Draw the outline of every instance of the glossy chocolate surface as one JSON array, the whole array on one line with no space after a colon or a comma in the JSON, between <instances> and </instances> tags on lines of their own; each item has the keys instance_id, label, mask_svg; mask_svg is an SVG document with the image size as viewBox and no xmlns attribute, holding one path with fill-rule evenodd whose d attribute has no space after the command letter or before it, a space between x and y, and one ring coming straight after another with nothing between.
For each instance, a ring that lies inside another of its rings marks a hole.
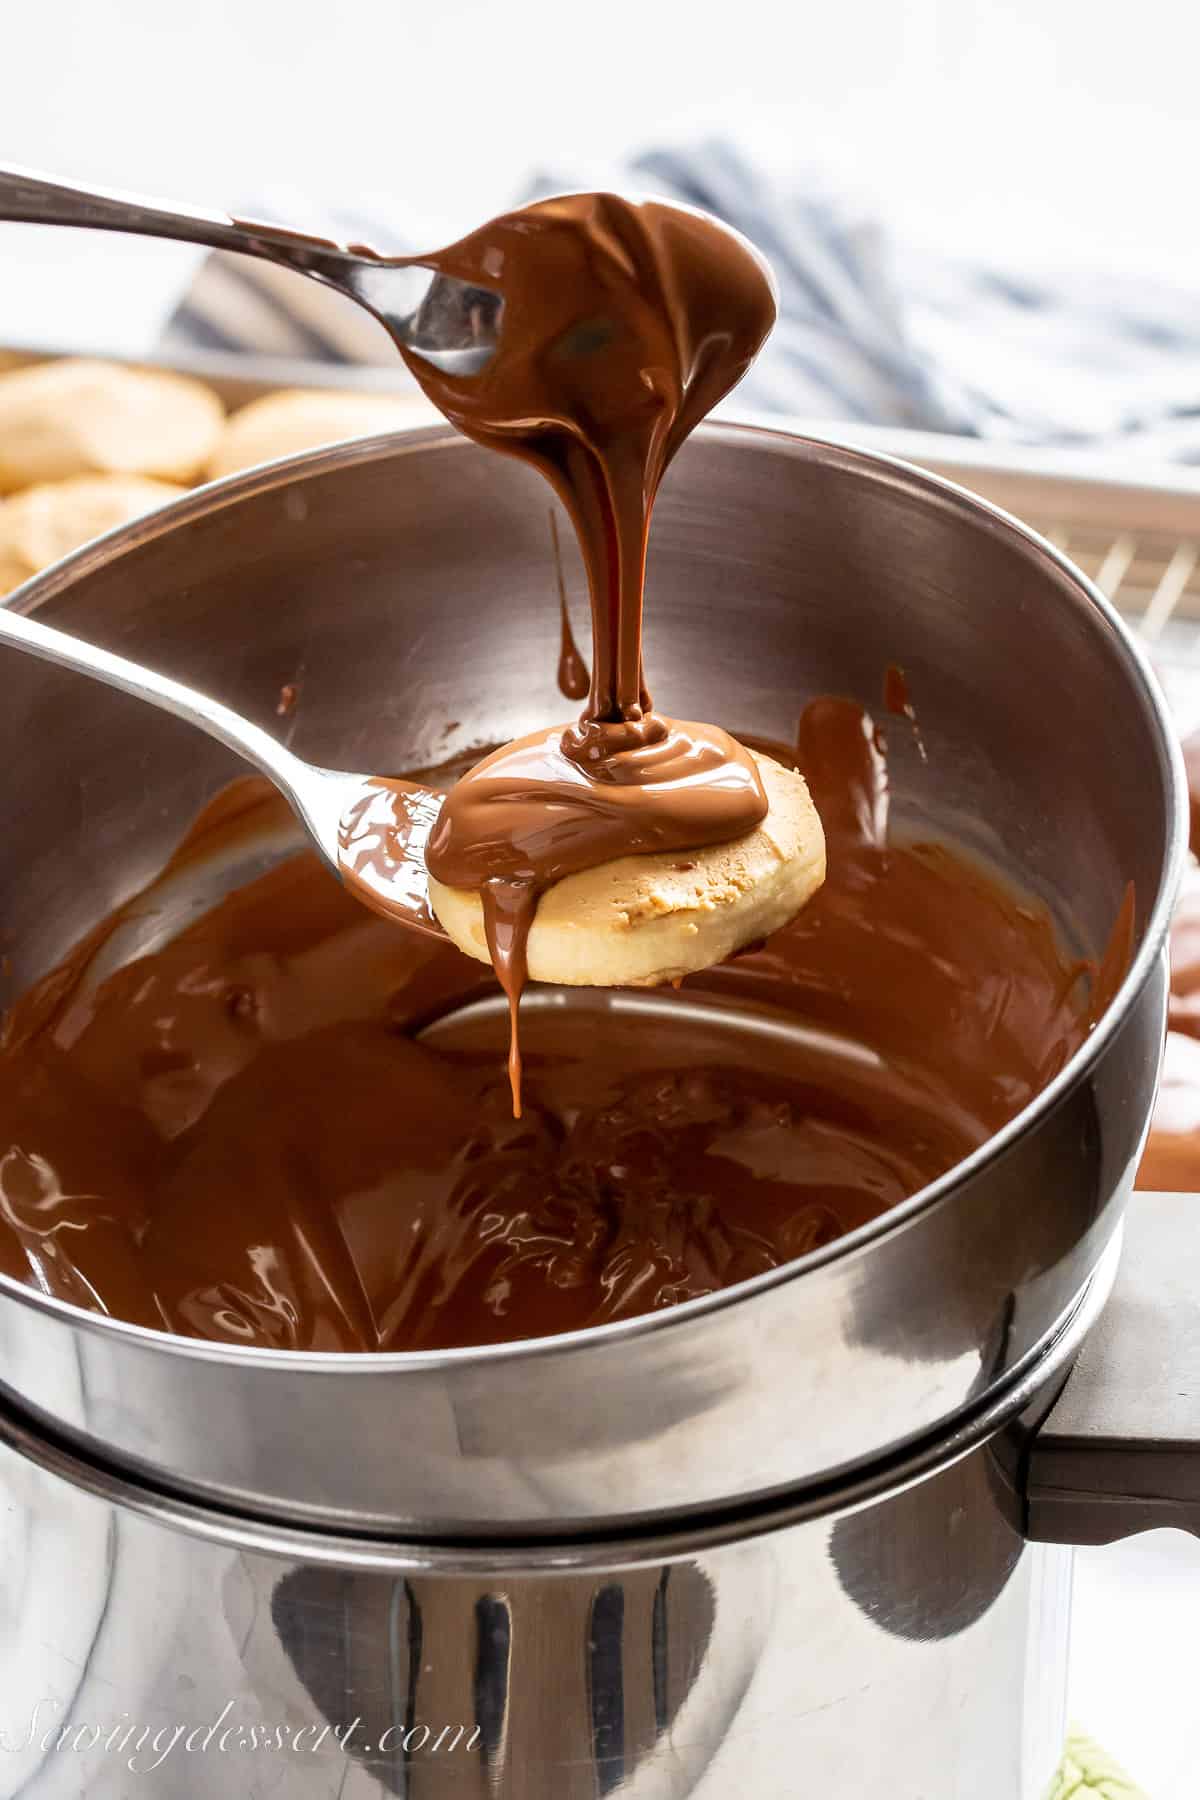
<instances>
[{"instance_id":1,"label":"glossy chocolate surface","mask_svg":"<svg viewBox=\"0 0 1200 1800\"><path fill-rule=\"evenodd\" d=\"M13 1009L0 1052L0 1253L4 1270L77 1304L149 1325L231 1342L352 1350L488 1343L582 1327L669 1305L783 1263L875 1216L956 1163L1017 1112L1061 1067L1089 1030L1094 972L1064 953L1046 911L943 843L889 843L883 737L855 703L827 699L805 710L795 755L821 812L829 844L829 879L802 914L766 944L654 997L650 1015L577 992L563 1008L532 1006L525 1021L526 1116L514 1121L503 1067L504 1009L459 1010L498 991L491 973L447 945L372 916L304 852L229 896L165 947L93 983L90 968L118 921L109 921ZM212 803L171 866L216 853L227 836L280 827L285 804L259 781L243 781ZM422 781L451 783L452 770L418 772ZM156 906L154 887L123 911Z\"/></svg>"}]
</instances>

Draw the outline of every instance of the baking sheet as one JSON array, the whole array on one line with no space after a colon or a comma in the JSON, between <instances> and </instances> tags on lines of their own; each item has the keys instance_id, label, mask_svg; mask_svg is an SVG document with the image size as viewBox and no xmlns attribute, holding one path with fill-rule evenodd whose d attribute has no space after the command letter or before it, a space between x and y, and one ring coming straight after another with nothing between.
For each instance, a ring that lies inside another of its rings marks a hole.
<instances>
[{"instance_id":1,"label":"baking sheet","mask_svg":"<svg viewBox=\"0 0 1200 1800\"><path fill-rule=\"evenodd\" d=\"M829 421L745 413L734 398L719 416L836 440L904 458L965 485L1042 532L1073 558L1134 623L1154 650L1157 666L1184 729L1200 724L1200 470L1127 461L1088 451L1002 446L980 440ZM193 351L135 359L137 366L168 368L193 375L209 384L231 410L283 387L420 395L400 361L379 365L345 365ZM0 369L53 360L57 351L16 347L0 351Z\"/></svg>"}]
</instances>

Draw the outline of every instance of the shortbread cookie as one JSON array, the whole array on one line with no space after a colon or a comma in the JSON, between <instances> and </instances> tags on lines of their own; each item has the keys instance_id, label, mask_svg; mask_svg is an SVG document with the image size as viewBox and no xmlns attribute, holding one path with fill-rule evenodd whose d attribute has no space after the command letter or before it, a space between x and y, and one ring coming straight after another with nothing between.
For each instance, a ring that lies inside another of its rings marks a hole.
<instances>
[{"instance_id":1,"label":"shortbread cookie","mask_svg":"<svg viewBox=\"0 0 1200 1800\"><path fill-rule=\"evenodd\" d=\"M5 592L92 539L179 496L185 489L176 485L141 477L99 475L43 484L28 489L0 503L0 593Z\"/></svg>"},{"instance_id":2,"label":"shortbread cookie","mask_svg":"<svg viewBox=\"0 0 1200 1800\"><path fill-rule=\"evenodd\" d=\"M184 483L196 478L211 457L224 422L224 409L216 395L199 381L173 373L135 369L97 361L67 359L0 374L0 493L89 473L144 475Z\"/></svg>"},{"instance_id":3,"label":"shortbread cookie","mask_svg":"<svg viewBox=\"0 0 1200 1800\"><path fill-rule=\"evenodd\" d=\"M334 442L390 431L409 425L433 421L440 417L422 395L392 395L311 390L282 390L249 403L229 418L208 464L208 477L215 478Z\"/></svg>"}]
</instances>

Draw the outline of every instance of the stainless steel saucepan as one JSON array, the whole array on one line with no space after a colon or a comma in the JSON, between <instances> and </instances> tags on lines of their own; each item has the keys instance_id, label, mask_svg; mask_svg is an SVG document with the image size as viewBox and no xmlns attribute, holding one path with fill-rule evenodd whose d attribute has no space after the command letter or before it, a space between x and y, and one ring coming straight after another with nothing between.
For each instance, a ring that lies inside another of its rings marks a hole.
<instances>
[{"instance_id":1,"label":"stainless steel saucepan","mask_svg":"<svg viewBox=\"0 0 1200 1800\"><path fill-rule=\"evenodd\" d=\"M1055 550L969 496L900 464L789 435L709 427L678 457L654 523L648 662L666 710L787 738L806 699L836 690L876 706L885 664L900 661L919 700L924 760L904 733L893 734L892 819L976 846L1043 894L1082 951L1098 951L1131 879L1138 895L1136 957L1113 1007L1051 1087L975 1156L892 1214L781 1271L672 1311L554 1340L456 1353L292 1355L172 1340L0 1283L3 1475L32 1539L22 1605L52 1592L51 1525L88 1579L35 1627L58 1662L32 1647L20 1674L66 1707L63 1667L83 1662L74 1712L88 1723L104 1708L200 1722L231 1699L242 1722L347 1723L357 1711L356 1739L306 1754L273 1750L284 1792L575 1798L576 1794L855 1796L885 1788L893 1800L1030 1800L1048 1775L1060 1721L1065 1630L1061 1556L1029 1536L1108 1535L1164 1516L1186 1518L1192 1467L1176 1417L1131 1440L1122 1385L1124 1315L1188 1266L1184 1214L1138 1197L1123 1299L1037 1436L1113 1280L1122 1220L1151 1109L1166 1013L1164 934L1185 850L1180 759L1154 683L1115 614ZM298 753L329 767L404 769L557 717L556 621L547 497L537 478L438 429L322 451L215 484L73 556L17 593L14 604L196 686L290 738ZM119 694L2 654L0 918L15 992L40 975L103 914L156 874L191 816L239 765L225 750ZM165 940L243 869L210 868L120 947L123 955ZM230 1760L178 1751L164 1792L229 1792ZM88 1793L117 1796L129 1778L104 1745L90 1747ZM281 683L303 679L303 704L285 726L274 715ZM432 1731L461 1724L477 1741L442 1755ZM22 1752L57 1794L55 1753ZM11 1640L35 1645L10 1595Z\"/></svg>"}]
</instances>

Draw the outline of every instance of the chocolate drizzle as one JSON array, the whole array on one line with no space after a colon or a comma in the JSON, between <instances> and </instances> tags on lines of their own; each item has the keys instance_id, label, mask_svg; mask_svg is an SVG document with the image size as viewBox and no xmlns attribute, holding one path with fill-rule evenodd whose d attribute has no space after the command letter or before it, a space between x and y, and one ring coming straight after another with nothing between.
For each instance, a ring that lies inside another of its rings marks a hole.
<instances>
[{"instance_id":1,"label":"chocolate drizzle","mask_svg":"<svg viewBox=\"0 0 1200 1800\"><path fill-rule=\"evenodd\" d=\"M223 1342L343 1350L414 1349L498 1342L582 1327L664 1307L777 1266L872 1218L954 1165L1029 1102L1088 1035L1095 973L1063 953L1046 911L943 843L888 841L886 762L874 724L851 701L821 700L805 710L796 756L821 811L830 848L828 881L790 926L733 961L633 1002L579 990L570 1004L526 1010L526 1116L514 1121L500 1060L505 1028L494 977L445 942L374 918L305 851L234 893L165 947L92 984L91 963L121 920L110 920L14 1008L0 1051L0 1268L86 1308ZM288 808L266 784L245 780L208 808L168 873L280 831ZM154 886L125 911L157 905ZM449 786L453 768L417 779Z\"/></svg>"},{"instance_id":2,"label":"chocolate drizzle","mask_svg":"<svg viewBox=\"0 0 1200 1800\"><path fill-rule=\"evenodd\" d=\"M1200 857L1200 731L1194 731L1183 739L1182 748L1189 793L1190 847L1193 855Z\"/></svg>"},{"instance_id":3,"label":"chocolate drizzle","mask_svg":"<svg viewBox=\"0 0 1200 1800\"><path fill-rule=\"evenodd\" d=\"M1170 981L1168 1027L1163 1065L1149 1139L1138 1171L1136 1186L1149 1190L1200 1192L1200 869L1193 864L1185 877L1176 906L1170 933ZM1193 857L1200 856L1200 732L1192 732L1182 744L1190 798L1190 846Z\"/></svg>"},{"instance_id":4,"label":"chocolate drizzle","mask_svg":"<svg viewBox=\"0 0 1200 1800\"><path fill-rule=\"evenodd\" d=\"M590 673L575 640L570 619L556 515L551 508L549 518L560 612L560 651L557 672L557 686L566 699L582 700L588 693L590 688Z\"/></svg>"},{"instance_id":5,"label":"chocolate drizzle","mask_svg":"<svg viewBox=\"0 0 1200 1800\"><path fill-rule=\"evenodd\" d=\"M480 891L491 960L512 1004L514 1109L520 1111L516 1016L526 972L525 944L540 894L561 877L640 850L695 848L740 837L762 822L768 805L756 767L745 749L714 726L680 723L655 714L645 680L642 650L643 587L651 510L663 474L688 433L740 379L775 321L772 281L758 254L736 234L701 214L654 201L633 203L609 193L554 198L500 218L421 264L500 295L504 307L497 349L481 372L450 374L401 343L402 354L430 399L468 437L531 463L551 483L577 529L589 581L593 665L581 718L500 749L463 780L447 800L426 848L429 871L448 886ZM584 666L571 656L564 595L560 685L570 693Z\"/></svg>"}]
</instances>

